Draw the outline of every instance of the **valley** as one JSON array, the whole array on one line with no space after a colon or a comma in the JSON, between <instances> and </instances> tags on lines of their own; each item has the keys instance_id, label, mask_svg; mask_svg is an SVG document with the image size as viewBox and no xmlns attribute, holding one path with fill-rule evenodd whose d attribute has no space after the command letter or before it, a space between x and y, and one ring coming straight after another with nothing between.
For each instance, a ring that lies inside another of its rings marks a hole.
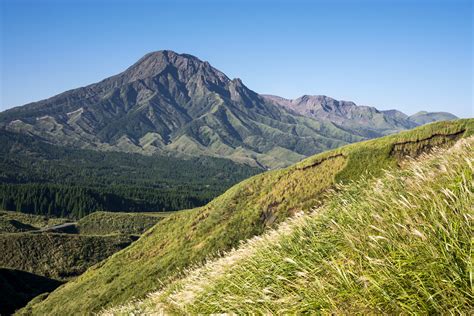
<instances>
[{"instance_id":1,"label":"valley","mask_svg":"<svg viewBox=\"0 0 474 316\"><path fill-rule=\"evenodd\" d=\"M120 250L128 246L147 230L171 213L164 212L152 213L129 213L95 212L82 218L76 222L71 222L67 219L27 214L9 211L0 211L0 247L2 254L0 261L0 278L3 282L0 288L2 295L1 314L8 314L22 307L34 297L51 291L60 285L77 277L91 267Z\"/></svg>"}]
</instances>

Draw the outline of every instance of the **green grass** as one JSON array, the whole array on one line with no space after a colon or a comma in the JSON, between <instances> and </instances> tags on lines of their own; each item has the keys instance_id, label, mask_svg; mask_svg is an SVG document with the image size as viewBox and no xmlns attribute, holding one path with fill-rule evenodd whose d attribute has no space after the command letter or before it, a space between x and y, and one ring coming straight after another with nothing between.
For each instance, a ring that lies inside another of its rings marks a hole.
<instances>
[{"instance_id":1,"label":"green grass","mask_svg":"<svg viewBox=\"0 0 474 316\"><path fill-rule=\"evenodd\" d=\"M88 215L80 219L77 224L79 233L83 235L96 235L119 234L140 235L173 212L141 213L131 213L105 212L99 211Z\"/></svg>"},{"instance_id":2,"label":"green grass","mask_svg":"<svg viewBox=\"0 0 474 316\"><path fill-rule=\"evenodd\" d=\"M0 262L0 267L4 268L20 270L59 280L66 280L79 275L91 266L101 261L121 249L125 248L133 241L133 237L122 235L96 236L88 236L48 233L5 233L0 235L0 247L1 251Z\"/></svg>"},{"instance_id":3,"label":"green grass","mask_svg":"<svg viewBox=\"0 0 474 316\"><path fill-rule=\"evenodd\" d=\"M45 292L50 292L59 286L63 281L68 280L81 274L88 268L127 246L136 238L128 235L139 235L154 225L169 214L165 212L155 213L130 213L96 212L84 217L73 226L46 233L40 232L39 229L64 223L66 219L56 218L6 211L0 211L0 251L2 255L0 259L0 297L0 314L10 314L15 310L24 306L34 297ZM61 232L61 234L50 234L54 232Z\"/></svg>"},{"instance_id":4,"label":"green grass","mask_svg":"<svg viewBox=\"0 0 474 316\"><path fill-rule=\"evenodd\" d=\"M37 230L49 226L58 225L67 222L68 220L63 218L45 217L47 216L38 215L26 214L18 212L8 211L0 211L0 233L8 233L28 231Z\"/></svg>"},{"instance_id":5,"label":"green grass","mask_svg":"<svg viewBox=\"0 0 474 316\"><path fill-rule=\"evenodd\" d=\"M474 218L474 138L470 137L447 151L439 151L418 161L409 163L404 170L393 170L376 179L364 179L345 185L341 185L330 196L327 204L311 213L288 220L277 229L250 240L234 251L195 270L190 271L186 276L145 300L110 310L106 314L181 314L185 315L226 313L235 314L301 314L319 312L325 314L470 314L474 309L472 250L472 222Z\"/></svg>"},{"instance_id":6,"label":"green grass","mask_svg":"<svg viewBox=\"0 0 474 316\"><path fill-rule=\"evenodd\" d=\"M23 313L40 314L73 314L98 311L105 307L121 304L134 298L140 298L153 291L158 290L179 276L181 271L193 265L198 265L222 252L238 246L241 241L260 234L301 210L306 210L325 203L326 192L337 183L345 183L369 176L380 176L386 168L395 168L401 164L401 157L394 152L394 148L418 148L414 154L430 149L430 143L423 145L425 139L436 140L438 145L451 145L455 140L446 135L457 134L457 138L472 135L474 130L474 120L458 120L458 121L435 123L409 131L375 140L349 145L308 158L297 164L285 169L277 170L258 175L239 183L205 206L171 215L159 222L131 246L115 254L108 259L90 269L78 278L60 287L43 300L36 300L23 309Z\"/></svg>"}]
</instances>

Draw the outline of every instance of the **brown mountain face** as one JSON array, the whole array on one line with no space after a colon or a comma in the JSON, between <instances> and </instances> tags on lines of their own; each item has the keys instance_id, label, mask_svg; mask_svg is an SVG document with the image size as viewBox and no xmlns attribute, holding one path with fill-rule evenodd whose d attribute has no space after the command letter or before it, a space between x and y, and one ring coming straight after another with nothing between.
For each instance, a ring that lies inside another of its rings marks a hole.
<instances>
[{"instance_id":1,"label":"brown mountain face","mask_svg":"<svg viewBox=\"0 0 474 316\"><path fill-rule=\"evenodd\" d=\"M269 96L262 96L247 88L240 79L232 80L206 62L188 54L178 54L172 51L158 51L146 55L122 73L88 86L68 91L48 99L11 109L0 113L0 128L16 132L29 134L55 144L104 150L184 156L197 156L204 155L228 158L236 161L264 167L281 167L297 161L306 156L344 144L382 135L418 125L406 119L389 115L369 107L360 107L351 102L339 101L323 96L311 97L305 96L295 100L290 100Z\"/></svg>"}]
</instances>

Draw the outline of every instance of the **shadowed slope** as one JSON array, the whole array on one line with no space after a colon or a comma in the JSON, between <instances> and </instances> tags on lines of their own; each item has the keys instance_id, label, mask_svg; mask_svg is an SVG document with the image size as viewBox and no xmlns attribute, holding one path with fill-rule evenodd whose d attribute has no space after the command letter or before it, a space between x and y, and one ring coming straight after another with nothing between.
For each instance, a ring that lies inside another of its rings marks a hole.
<instances>
[{"instance_id":1,"label":"shadowed slope","mask_svg":"<svg viewBox=\"0 0 474 316\"><path fill-rule=\"evenodd\" d=\"M41 293L50 292L63 283L63 282L19 270L4 269L0 267L0 315L11 315L15 310L24 306L33 298Z\"/></svg>"}]
</instances>

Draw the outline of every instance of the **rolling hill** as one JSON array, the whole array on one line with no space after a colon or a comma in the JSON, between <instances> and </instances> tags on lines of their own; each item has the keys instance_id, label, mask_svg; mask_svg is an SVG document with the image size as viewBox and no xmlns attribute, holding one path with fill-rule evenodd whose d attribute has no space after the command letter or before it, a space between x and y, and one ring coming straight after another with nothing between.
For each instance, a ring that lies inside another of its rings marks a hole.
<instances>
[{"instance_id":1,"label":"rolling hill","mask_svg":"<svg viewBox=\"0 0 474 316\"><path fill-rule=\"evenodd\" d=\"M102 235L115 234L140 235L152 227L158 222L176 211L172 212L140 213L107 212L98 211L81 218L77 223L76 228L81 235Z\"/></svg>"},{"instance_id":2,"label":"rolling hill","mask_svg":"<svg viewBox=\"0 0 474 316\"><path fill-rule=\"evenodd\" d=\"M236 185L205 206L171 215L160 221L130 246L88 270L81 276L59 287L48 296L31 302L19 314L73 314L99 311L106 307L123 304L134 298L139 298L153 291L159 290L179 277L184 269L188 269L237 246L242 241L260 234L302 211L307 212L316 207L325 207L330 201L329 190L335 188L336 184L346 184L363 179L383 176L385 169L397 169L406 165L406 156L416 157L436 147L450 147L460 138L471 136L474 132L474 119L430 124L413 130L369 141L349 145L311 157L291 167L254 176Z\"/></svg>"},{"instance_id":3,"label":"rolling hill","mask_svg":"<svg viewBox=\"0 0 474 316\"><path fill-rule=\"evenodd\" d=\"M0 248L2 252L0 259L0 267L19 270L28 272L58 280L66 280L77 276L84 272L87 268L101 261L121 249L131 244L134 238L125 235L89 236L49 233L4 233L0 235Z\"/></svg>"},{"instance_id":4,"label":"rolling hill","mask_svg":"<svg viewBox=\"0 0 474 316\"><path fill-rule=\"evenodd\" d=\"M114 253L126 247L145 231L170 214L166 212L148 213L95 212L86 216L75 222L71 222L64 218L55 218L10 211L0 211L0 251L2 255L0 259L0 315L7 315L24 306L34 297L50 292L61 284L78 276L91 266L105 259Z\"/></svg>"},{"instance_id":5,"label":"rolling hill","mask_svg":"<svg viewBox=\"0 0 474 316\"><path fill-rule=\"evenodd\" d=\"M36 231L48 226L58 225L67 222L67 219L61 218L54 218L29 214L19 213L21 212L4 211L0 210L0 233L10 233L32 231Z\"/></svg>"}]
</instances>

